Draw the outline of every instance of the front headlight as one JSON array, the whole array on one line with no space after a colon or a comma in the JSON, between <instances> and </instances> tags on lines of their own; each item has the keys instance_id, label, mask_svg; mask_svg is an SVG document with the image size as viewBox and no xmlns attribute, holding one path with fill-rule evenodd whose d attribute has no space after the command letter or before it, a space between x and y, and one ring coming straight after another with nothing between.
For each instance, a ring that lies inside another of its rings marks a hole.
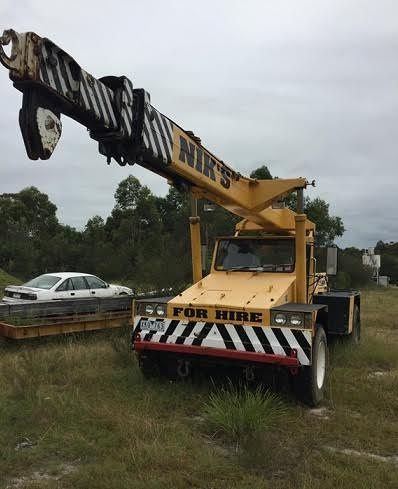
<instances>
[{"instance_id":1,"label":"front headlight","mask_svg":"<svg viewBox=\"0 0 398 489\"><path fill-rule=\"evenodd\" d=\"M301 326L303 323L303 318L302 316L297 314L292 314L290 318L290 324L294 326Z\"/></svg>"},{"instance_id":2,"label":"front headlight","mask_svg":"<svg viewBox=\"0 0 398 489\"><path fill-rule=\"evenodd\" d=\"M282 325L286 324L287 319L286 315L281 313L277 313L274 318L275 324L280 325Z\"/></svg>"},{"instance_id":3,"label":"front headlight","mask_svg":"<svg viewBox=\"0 0 398 489\"><path fill-rule=\"evenodd\" d=\"M145 307L145 313L148 315L152 315L154 313L154 309L153 305L149 304L148 303Z\"/></svg>"},{"instance_id":4,"label":"front headlight","mask_svg":"<svg viewBox=\"0 0 398 489\"><path fill-rule=\"evenodd\" d=\"M157 316L165 316L166 312L166 308L165 305L161 304L158 304L155 310Z\"/></svg>"}]
</instances>

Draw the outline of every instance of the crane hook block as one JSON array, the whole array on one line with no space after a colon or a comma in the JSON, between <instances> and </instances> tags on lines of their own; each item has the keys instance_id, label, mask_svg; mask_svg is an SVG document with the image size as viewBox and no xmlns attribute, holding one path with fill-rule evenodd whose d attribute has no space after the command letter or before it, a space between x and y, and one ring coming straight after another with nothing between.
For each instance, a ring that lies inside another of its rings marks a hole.
<instances>
[{"instance_id":1,"label":"crane hook block","mask_svg":"<svg viewBox=\"0 0 398 489\"><path fill-rule=\"evenodd\" d=\"M98 141L101 149L109 156L115 157L121 164L126 158L120 157L121 148L132 146L134 121L133 84L127 77L105 77L99 80L87 72L67 53L47 38L43 38L32 32L20 33L10 29L4 31L0 39L0 61L9 71L9 75L15 87L23 93L23 102L20 114L20 125L24 142L29 158L34 159L49 159L61 135L61 127L60 114L62 113L87 127L92 138ZM10 47L8 55L5 50L6 45Z\"/></svg>"},{"instance_id":2,"label":"crane hook block","mask_svg":"<svg viewBox=\"0 0 398 489\"><path fill-rule=\"evenodd\" d=\"M41 98L37 90L31 90L24 93L22 107L19 114L19 122L22 135L28 157L33 160L41 159L46 160L50 158L61 136L62 130L62 125L59 113L55 113L51 108L47 108L45 103L41 103Z\"/></svg>"}]
</instances>

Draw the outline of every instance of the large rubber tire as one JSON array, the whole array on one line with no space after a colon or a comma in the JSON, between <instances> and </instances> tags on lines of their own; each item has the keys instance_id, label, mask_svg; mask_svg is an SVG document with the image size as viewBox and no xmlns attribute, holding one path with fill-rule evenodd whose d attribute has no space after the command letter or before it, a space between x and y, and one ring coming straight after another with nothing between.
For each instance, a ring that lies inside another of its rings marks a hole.
<instances>
[{"instance_id":1,"label":"large rubber tire","mask_svg":"<svg viewBox=\"0 0 398 489\"><path fill-rule=\"evenodd\" d=\"M359 309L357 305L354 306L353 317L353 327L352 331L348 337L348 341L353 345L359 345L360 341L361 333L360 313Z\"/></svg>"},{"instance_id":2,"label":"large rubber tire","mask_svg":"<svg viewBox=\"0 0 398 489\"><path fill-rule=\"evenodd\" d=\"M328 351L327 338L324 329L322 325L316 324L316 332L312 346L312 365L307 367L301 367L298 374L294 379L294 386L297 397L305 403L312 407L318 406L323 399L325 390L328 371Z\"/></svg>"}]
</instances>

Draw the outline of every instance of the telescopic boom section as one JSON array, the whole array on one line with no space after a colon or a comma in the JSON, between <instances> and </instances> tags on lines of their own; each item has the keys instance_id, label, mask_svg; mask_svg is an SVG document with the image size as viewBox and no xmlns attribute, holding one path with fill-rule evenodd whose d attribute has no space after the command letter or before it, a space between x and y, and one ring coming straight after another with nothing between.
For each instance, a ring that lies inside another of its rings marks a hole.
<instances>
[{"instance_id":1,"label":"telescopic boom section","mask_svg":"<svg viewBox=\"0 0 398 489\"><path fill-rule=\"evenodd\" d=\"M31 32L20 34L12 30L6 30L0 40L0 61L7 68L15 87L23 93L23 101L19 121L28 156L32 159L49 159L53 152L62 132L61 114L65 114L88 128L91 137L99 142L99 152L106 156L109 162L113 158L121 165L137 163L166 178L176 186L187 187L195 197L208 199L259 226L266 227L270 224L269 213L263 211L275 201L295 190L304 188L308 182L303 178L259 181L242 176L202 146L200 139L182 128L151 105L149 93L142 89L134 89L131 81L125 76L108 76L97 79L80 67L72 57L48 39L42 38ZM11 55L7 55L2 47L11 43ZM272 224L277 227L278 220Z\"/></svg>"}]
</instances>

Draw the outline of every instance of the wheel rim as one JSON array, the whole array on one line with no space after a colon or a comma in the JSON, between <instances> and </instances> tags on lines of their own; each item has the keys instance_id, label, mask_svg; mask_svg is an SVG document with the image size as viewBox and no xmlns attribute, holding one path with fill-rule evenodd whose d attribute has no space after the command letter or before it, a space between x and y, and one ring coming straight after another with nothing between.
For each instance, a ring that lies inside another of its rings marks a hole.
<instances>
[{"instance_id":1,"label":"wheel rim","mask_svg":"<svg viewBox=\"0 0 398 489\"><path fill-rule=\"evenodd\" d=\"M320 390L322 387L324 382L326 369L326 346L325 344L322 340L319 344L317 355L316 376L317 384L317 386Z\"/></svg>"}]
</instances>

